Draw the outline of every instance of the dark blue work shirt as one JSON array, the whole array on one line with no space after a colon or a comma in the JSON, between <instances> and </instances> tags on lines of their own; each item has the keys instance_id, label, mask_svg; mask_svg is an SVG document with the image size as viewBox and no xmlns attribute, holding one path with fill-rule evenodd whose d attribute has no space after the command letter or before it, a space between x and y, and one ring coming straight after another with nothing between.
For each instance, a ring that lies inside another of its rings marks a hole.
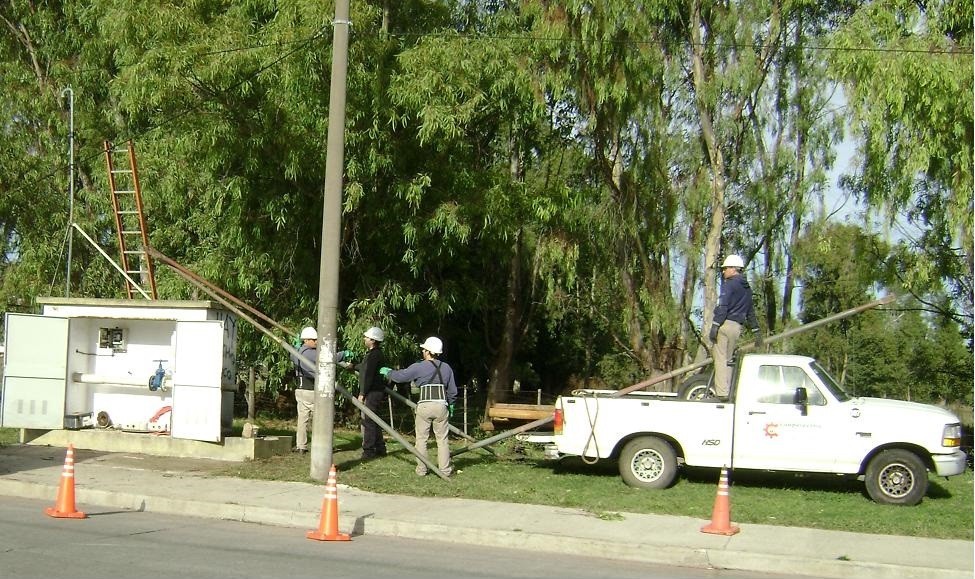
<instances>
[{"instance_id":1,"label":"dark blue work shirt","mask_svg":"<svg viewBox=\"0 0 975 579\"><path fill-rule=\"evenodd\" d=\"M740 273L723 280L717 306L714 311L714 324L719 326L727 320L732 320L753 329L758 328L758 323L754 308L752 291L746 279Z\"/></svg>"}]
</instances>

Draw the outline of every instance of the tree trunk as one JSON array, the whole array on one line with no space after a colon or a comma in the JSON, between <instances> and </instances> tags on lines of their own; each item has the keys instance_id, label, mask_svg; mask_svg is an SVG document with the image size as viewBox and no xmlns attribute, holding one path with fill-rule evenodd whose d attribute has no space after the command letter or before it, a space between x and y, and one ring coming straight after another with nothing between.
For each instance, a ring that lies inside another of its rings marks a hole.
<instances>
[{"instance_id":1,"label":"tree trunk","mask_svg":"<svg viewBox=\"0 0 975 579\"><path fill-rule=\"evenodd\" d=\"M493 404L503 398L503 392L507 391L512 381L512 374L511 370L520 332L522 306L521 301L522 275L521 263L522 257L522 234L519 230L509 262L508 281L502 333L499 346L491 365L487 387L487 397L482 419L483 424L490 420L488 412Z\"/></svg>"},{"instance_id":2,"label":"tree trunk","mask_svg":"<svg viewBox=\"0 0 975 579\"><path fill-rule=\"evenodd\" d=\"M713 321L713 310L717 302L717 278L715 272L718 260L725 217L725 166L724 159L716 138L711 111L703 96L706 92L706 77L703 53L705 49L702 43L701 0L692 0L690 30L692 52L692 75L695 94L695 102L701 127L701 135L705 145L710 165L710 175L712 190L711 207L712 211L710 227L706 236L704 259L704 280L703 325L705 336Z\"/></svg>"}]
</instances>

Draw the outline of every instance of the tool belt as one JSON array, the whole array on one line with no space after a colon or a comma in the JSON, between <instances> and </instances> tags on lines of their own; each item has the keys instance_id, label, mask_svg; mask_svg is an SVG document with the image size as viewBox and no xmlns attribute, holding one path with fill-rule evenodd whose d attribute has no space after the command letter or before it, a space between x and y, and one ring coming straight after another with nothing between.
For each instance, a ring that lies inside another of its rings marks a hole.
<instances>
[{"instance_id":1,"label":"tool belt","mask_svg":"<svg viewBox=\"0 0 975 579\"><path fill-rule=\"evenodd\" d=\"M300 376L299 389L308 390L314 390L315 386L315 382L314 378L304 377L306 376Z\"/></svg>"},{"instance_id":2,"label":"tool belt","mask_svg":"<svg viewBox=\"0 0 975 579\"><path fill-rule=\"evenodd\" d=\"M420 397L419 402L436 401L446 403L445 388L444 384L427 384L423 385L420 385Z\"/></svg>"}]
</instances>

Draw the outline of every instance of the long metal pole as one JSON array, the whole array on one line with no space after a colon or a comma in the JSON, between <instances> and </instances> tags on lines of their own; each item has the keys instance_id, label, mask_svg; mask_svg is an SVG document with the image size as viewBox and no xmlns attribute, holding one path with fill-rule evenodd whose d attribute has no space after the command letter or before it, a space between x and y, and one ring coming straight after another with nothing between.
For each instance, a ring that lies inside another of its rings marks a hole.
<instances>
[{"instance_id":1,"label":"long metal pole","mask_svg":"<svg viewBox=\"0 0 975 579\"><path fill-rule=\"evenodd\" d=\"M765 344L777 342L826 324L848 317L873 308L893 302L897 298L893 293L882 298L819 320L814 321L769 337L764 340ZM689 372L713 363L713 359L709 357L698 362L649 379L627 387L615 392L611 397L619 397L629 393ZM744 352L754 349L754 343L748 342L737 348L738 352Z\"/></svg>"},{"instance_id":2,"label":"long metal pole","mask_svg":"<svg viewBox=\"0 0 975 579\"><path fill-rule=\"evenodd\" d=\"M145 250L151 257L172 268L177 273L247 321L251 322L258 330L272 338L276 342L283 346L291 354L297 356L298 352L288 344L242 313L228 302L231 302L266 321L273 326L284 331L288 335L293 335L292 331L264 314L255 308L189 270L174 260L148 245ZM390 394L390 429L386 430L398 441L402 441L400 434L392 429L392 398L397 398L415 411L416 404L401 395L393 389L386 387L386 392ZM448 429L472 442L477 442L474 438L448 423ZM497 455L493 449L486 448L490 453ZM412 445L404 444L407 448L413 449ZM299 361L304 364L305 360L299 357ZM362 407L355 398L356 406ZM435 466L431 466L431 470L438 470ZM368 410L368 415L372 418L372 413ZM345 393L337 385L339 391Z\"/></svg>"},{"instance_id":3,"label":"long metal pole","mask_svg":"<svg viewBox=\"0 0 975 579\"><path fill-rule=\"evenodd\" d=\"M542 418L501 433L468 446L462 448L453 453L452 456L456 456L476 449L485 447L493 443L547 424L553 421L554 416Z\"/></svg>"},{"instance_id":4,"label":"long metal pole","mask_svg":"<svg viewBox=\"0 0 975 579\"><path fill-rule=\"evenodd\" d=\"M316 381L310 468L310 477L322 481L326 480L333 461L334 399L336 381L337 319L339 279L339 258L344 156L344 138L349 26L349 0L337 0L333 25L333 38L323 215L319 289L318 330L318 369Z\"/></svg>"},{"instance_id":5,"label":"long metal pole","mask_svg":"<svg viewBox=\"0 0 975 579\"><path fill-rule=\"evenodd\" d=\"M416 404L409 399L398 393L395 389L386 386L385 391L390 395L390 399L395 398L408 406L415 412L416 408ZM448 422L448 430L458 435L471 442L477 442L476 439ZM485 448L488 451L496 456L498 455L492 448Z\"/></svg>"},{"instance_id":6,"label":"long metal pole","mask_svg":"<svg viewBox=\"0 0 975 579\"><path fill-rule=\"evenodd\" d=\"M241 307L244 308L269 324L290 336L296 336L295 332L291 329L282 325L259 310L236 297L221 288L210 283L206 280L150 246L146 246L145 250L152 258L160 261L169 266L188 279L207 285L209 289Z\"/></svg>"},{"instance_id":7,"label":"long metal pole","mask_svg":"<svg viewBox=\"0 0 975 579\"><path fill-rule=\"evenodd\" d=\"M306 369L315 370L310 361L300 355L298 350L263 326L216 291L213 285L199 277L189 275L186 269L157 251L151 250L156 254L163 258L162 262L173 267L174 271L192 284L209 295L243 320L249 323L256 329L264 334L283 348ZM441 472L437 466L427 457L420 454L418 450L389 425L363 403L341 386L336 384L335 389L380 426L405 448L426 465L431 472L443 479L449 481L449 477Z\"/></svg>"},{"instance_id":8,"label":"long metal pole","mask_svg":"<svg viewBox=\"0 0 975 579\"><path fill-rule=\"evenodd\" d=\"M69 297L70 293L71 272L73 241L72 225L74 221L73 217L74 195L74 132L73 109L73 91L69 86L61 91L62 98L66 93L69 98L69 203L67 256L65 290L65 297Z\"/></svg>"},{"instance_id":9,"label":"long metal pole","mask_svg":"<svg viewBox=\"0 0 975 579\"><path fill-rule=\"evenodd\" d=\"M783 332L765 339L765 343L774 343L826 324L848 317L873 308L893 302L897 298L893 293L882 298L845 311ZM649 379L614 392L610 397L619 397L629 393L689 372L712 363L712 359L708 358L701 361ZM452 456L464 453L547 424L553 421L553 417L545 417L465 447L453 453ZM753 344L749 343L739 348L740 351L753 349Z\"/></svg>"}]
</instances>

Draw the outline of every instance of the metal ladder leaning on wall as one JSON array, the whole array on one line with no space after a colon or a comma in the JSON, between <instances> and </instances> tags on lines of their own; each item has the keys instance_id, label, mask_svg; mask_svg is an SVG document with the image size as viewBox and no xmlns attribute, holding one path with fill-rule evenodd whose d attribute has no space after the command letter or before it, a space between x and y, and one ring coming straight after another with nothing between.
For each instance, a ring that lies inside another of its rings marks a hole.
<instances>
[{"instance_id":1,"label":"metal ladder leaning on wall","mask_svg":"<svg viewBox=\"0 0 975 579\"><path fill-rule=\"evenodd\" d=\"M130 139L123 148L115 148L110 141L104 141L104 149L108 171L109 182L121 256L121 267L132 280L138 280L144 286L148 285L152 300L158 299L153 262L146 251L149 244L135 154L133 143ZM126 291L130 300L142 294L129 279L125 279Z\"/></svg>"}]
</instances>

